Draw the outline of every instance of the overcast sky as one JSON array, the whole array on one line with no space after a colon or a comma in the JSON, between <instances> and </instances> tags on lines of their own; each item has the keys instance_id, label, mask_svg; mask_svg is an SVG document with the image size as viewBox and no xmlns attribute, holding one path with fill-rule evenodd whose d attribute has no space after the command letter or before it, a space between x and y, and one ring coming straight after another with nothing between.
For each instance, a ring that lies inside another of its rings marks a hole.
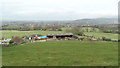
<instances>
[{"instance_id":1,"label":"overcast sky","mask_svg":"<svg viewBox=\"0 0 120 68\"><path fill-rule=\"evenodd\" d=\"M2 5L1 7L0 5L2 12L2 19L5 20L72 20L84 18L91 18L108 17L112 17L117 16L118 12L118 1L120 0L3 0L1 1Z\"/></svg>"}]
</instances>

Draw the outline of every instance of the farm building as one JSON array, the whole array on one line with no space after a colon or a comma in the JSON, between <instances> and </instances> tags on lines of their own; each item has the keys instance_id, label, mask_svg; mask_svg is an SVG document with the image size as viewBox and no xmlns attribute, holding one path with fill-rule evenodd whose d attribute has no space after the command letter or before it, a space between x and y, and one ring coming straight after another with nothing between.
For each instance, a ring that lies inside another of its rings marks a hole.
<instances>
[{"instance_id":1,"label":"farm building","mask_svg":"<svg viewBox=\"0 0 120 68\"><path fill-rule=\"evenodd\" d=\"M47 37L42 35L35 34L33 35L25 36L22 38L26 41L32 42L35 41L46 41Z\"/></svg>"},{"instance_id":2,"label":"farm building","mask_svg":"<svg viewBox=\"0 0 120 68\"><path fill-rule=\"evenodd\" d=\"M52 39L57 40L67 40L72 39L73 35L73 33L60 33L56 34L48 34L46 35L48 40Z\"/></svg>"}]
</instances>

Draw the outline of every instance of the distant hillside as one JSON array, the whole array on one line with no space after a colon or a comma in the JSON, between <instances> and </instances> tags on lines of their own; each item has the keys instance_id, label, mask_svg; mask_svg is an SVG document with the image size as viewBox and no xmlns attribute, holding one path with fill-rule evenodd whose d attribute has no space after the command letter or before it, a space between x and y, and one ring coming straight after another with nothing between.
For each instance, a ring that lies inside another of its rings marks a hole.
<instances>
[{"instance_id":1,"label":"distant hillside","mask_svg":"<svg viewBox=\"0 0 120 68\"><path fill-rule=\"evenodd\" d=\"M66 25L98 25L103 24L101 25L107 24L105 25L110 24L117 24L118 23L118 19L116 18L97 18L93 19L79 19L75 20L61 21L4 21L1 23L5 24L9 24L7 23L12 24L26 24L24 23L29 24L34 24L32 23L37 24L49 24L54 25L52 24Z\"/></svg>"},{"instance_id":2,"label":"distant hillside","mask_svg":"<svg viewBox=\"0 0 120 68\"><path fill-rule=\"evenodd\" d=\"M105 24L117 24L118 23L118 19L116 18L97 18L95 19L82 19L74 20L73 22L77 23L78 24L83 24L84 25L85 24L92 25Z\"/></svg>"}]
</instances>

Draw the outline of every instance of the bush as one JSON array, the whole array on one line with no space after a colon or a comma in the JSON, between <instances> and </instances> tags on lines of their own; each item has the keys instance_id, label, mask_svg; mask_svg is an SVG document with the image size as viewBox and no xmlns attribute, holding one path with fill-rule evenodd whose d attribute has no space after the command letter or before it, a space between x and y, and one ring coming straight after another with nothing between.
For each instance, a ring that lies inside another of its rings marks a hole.
<instances>
[{"instance_id":1,"label":"bush","mask_svg":"<svg viewBox=\"0 0 120 68\"><path fill-rule=\"evenodd\" d=\"M111 41L111 39L104 37L102 37L102 40L105 41Z\"/></svg>"},{"instance_id":2,"label":"bush","mask_svg":"<svg viewBox=\"0 0 120 68\"><path fill-rule=\"evenodd\" d=\"M107 38L106 37L102 37L103 40Z\"/></svg>"},{"instance_id":3,"label":"bush","mask_svg":"<svg viewBox=\"0 0 120 68\"><path fill-rule=\"evenodd\" d=\"M10 44L14 43L14 41L12 40L10 40L9 43Z\"/></svg>"},{"instance_id":4,"label":"bush","mask_svg":"<svg viewBox=\"0 0 120 68\"><path fill-rule=\"evenodd\" d=\"M14 42L15 43L19 44L25 41L21 38L16 36L17 37L13 37L12 39Z\"/></svg>"},{"instance_id":5,"label":"bush","mask_svg":"<svg viewBox=\"0 0 120 68\"><path fill-rule=\"evenodd\" d=\"M62 29L58 29L58 31L62 31Z\"/></svg>"},{"instance_id":6,"label":"bush","mask_svg":"<svg viewBox=\"0 0 120 68\"><path fill-rule=\"evenodd\" d=\"M79 32L78 35L80 36L84 36L84 33L83 32Z\"/></svg>"},{"instance_id":7,"label":"bush","mask_svg":"<svg viewBox=\"0 0 120 68\"><path fill-rule=\"evenodd\" d=\"M120 39L117 41L120 42Z\"/></svg>"}]
</instances>

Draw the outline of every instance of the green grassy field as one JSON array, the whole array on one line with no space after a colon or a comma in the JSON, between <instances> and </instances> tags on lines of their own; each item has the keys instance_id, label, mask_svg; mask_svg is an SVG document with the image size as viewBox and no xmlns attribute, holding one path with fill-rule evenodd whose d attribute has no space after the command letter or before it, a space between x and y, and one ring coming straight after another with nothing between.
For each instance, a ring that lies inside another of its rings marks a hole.
<instances>
[{"instance_id":1,"label":"green grassy field","mask_svg":"<svg viewBox=\"0 0 120 68\"><path fill-rule=\"evenodd\" d=\"M2 46L0 46L0 67L2 67Z\"/></svg>"},{"instance_id":2,"label":"green grassy field","mask_svg":"<svg viewBox=\"0 0 120 68\"><path fill-rule=\"evenodd\" d=\"M91 27L81 27L78 29L85 31L83 32L87 32L86 29L88 29L88 32L93 31L93 28ZM97 32L101 32L98 28L94 28L94 31ZM72 27L68 27L70 28L62 28L63 31L66 31L66 29L72 29Z\"/></svg>"},{"instance_id":3,"label":"green grassy field","mask_svg":"<svg viewBox=\"0 0 120 68\"><path fill-rule=\"evenodd\" d=\"M17 31L11 30L13 31L7 30L5 31L0 31L2 33L2 37L7 38L12 38L12 36L17 36L21 37L27 35L36 34L40 34L44 35L54 33L64 33L61 31L42 31L38 30L34 31L36 30L32 31Z\"/></svg>"},{"instance_id":4,"label":"green grassy field","mask_svg":"<svg viewBox=\"0 0 120 68\"><path fill-rule=\"evenodd\" d=\"M93 28L92 27L83 27L79 29L84 30L84 34L88 35L88 36L93 36L97 38L102 38L103 37L109 38L113 40L118 40L118 34L117 33L116 34L115 33L104 33L97 28L95 28L94 31L93 31ZM71 29L71 28L62 28L62 30L65 32L66 31L66 29ZM84 36L79 36L79 37L84 37ZM88 32L85 30L88 29ZM90 31L93 31L93 32L90 32ZM94 32L95 31L95 32Z\"/></svg>"},{"instance_id":5,"label":"green grassy field","mask_svg":"<svg viewBox=\"0 0 120 68\"><path fill-rule=\"evenodd\" d=\"M2 33L2 37L7 38L11 38L13 36L20 36L21 37L26 35L37 34L42 34L43 35L55 33L65 33L65 31L38 31L40 30L34 31L12 31L6 30L8 31L0 31ZM102 38L103 36L109 38L113 40L118 40L118 34L108 33L104 33L100 32L102 33L98 32L85 32L85 34L91 36L95 36L97 38Z\"/></svg>"},{"instance_id":6,"label":"green grassy field","mask_svg":"<svg viewBox=\"0 0 120 68\"><path fill-rule=\"evenodd\" d=\"M108 33L103 33L91 32L85 32L86 35L93 36L97 38L101 38L104 37L109 38L113 40L118 40L118 34Z\"/></svg>"},{"instance_id":7,"label":"green grassy field","mask_svg":"<svg viewBox=\"0 0 120 68\"><path fill-rule=\"evenodd\" d=\"M118 65L118 43L114 42L98 42L82 41L83 42L77 41L51 41L47 42L41 42L27 43L13 46L9 47L3 47L3 65L6 66L113 66Z\"/></svg>"},{"instance_id":8,"label":"green grassy field","mask_svg":"<svg viewBox=\"0 0 120 68\"><path fill-rule=\"evenodd\" d=\"M50 42L41 42L27 43L13 46L9 47L3 47L3 65L8 66L47 66L45 65L52 66L105 66L110 65L108 66L113 66L117 65L118 57L118 47L117 42L99 42L81 41L83 42L77 41L52 41ZM6 30L8 31L0 31L2 33L2 37L7 38L11 38L13 36L19 36L21 37L27 35L36 34L40 34L45 35L51 33L64 33L65 31L30 31L10 31ZM113 40L117 40L118 36L118 34L107 33L91 32L85 32L85 34L91 36L100 37L104 36Z\"/></svg>"}]
</instances>

